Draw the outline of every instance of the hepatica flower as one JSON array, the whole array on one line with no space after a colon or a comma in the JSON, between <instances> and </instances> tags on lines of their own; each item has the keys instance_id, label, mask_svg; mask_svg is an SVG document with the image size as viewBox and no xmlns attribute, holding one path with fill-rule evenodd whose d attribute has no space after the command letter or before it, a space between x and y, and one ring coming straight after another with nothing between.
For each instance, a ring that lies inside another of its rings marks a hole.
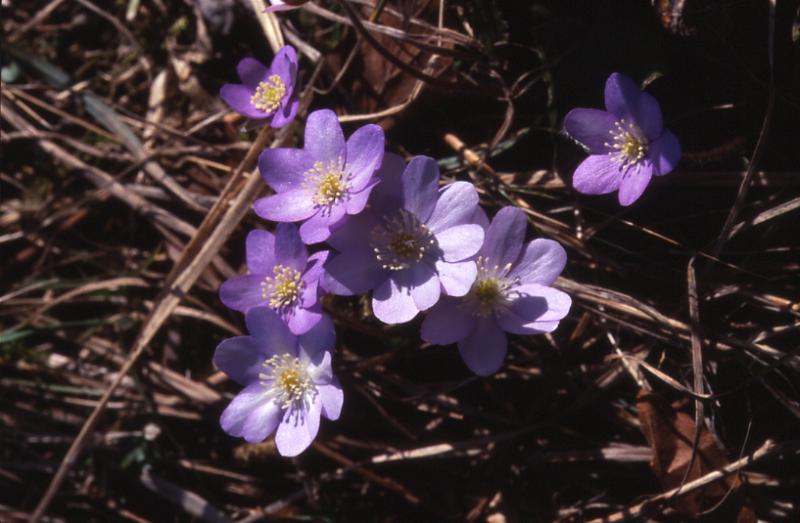
<instances>
[{"instance_id":1,"label":"hepatica flower","mask_svg":"<svg viewBox=\"0 0 800 523\"><path fill-rule=\"evenodd\" d=\"M224 84L219 94L229 106L244 116L255 119L264 119L271 118L270 123L271 127L278 128L285 126L295 118L299 103L293 95L297 71L297 59L295 50L290 46L284 46L276 54L269 68L252 58L244 58L238 63L237 72L242 84Z\"/></svg>"},{"instance_id":2,"label":"hepatica flower","mask_svg":"<svg viewBox=\"0 0 800 523\"><path fill-rule=\"evenodd\" d=\"M280 222L303 222L300 228L300 235L303 241L308 244L325 241L330 234L330 229L339 223L347 215L355 215L363 210L372 189L380 180L374 175L382 162L384 151L384 134L380 127L370 124L359 128L346 142L335 113L329 110L319 110L310 114L307 121L303 149L267 149L259 156L259 168L262 176L277 194L257 200L254 206L255 212L264 219Z\"/></svg>"},{"instance_id":3,"label":"hepatica flower","mask_svg":"<svg viewBox=\"0 0 800 523\"><path fill-rule=\"evenodd\" d=\"M220 424L224 431L233 436L240 437L251 443L261 442L274 432L277 451L284 456L296 456L308 447L317 435L321 415L330 420L338 420L343 402L342 389L331 368L331 354L336 339L332 322L326 317L307 333L298 337L292 334L279 317L266 307L259 307L247 311L246 322L250 335L224 340L216 349L214 359L216 366L232 379L245 387L231 402L220 417Z\"/></svg>"},{"instance_id":4,"label":"hepatica flower","mask_svg":"<svg viewBox=\"0 0 800 523\"><path fill-rule=\"evenodd\" d=\"M442 292L452 296L462 296L468 292L477 272L476 263L470 259L480 249L484 235L483 228L475 223L478 212L478 196L472 184L458 181L439 191L439 171L435 160L425 157L415 157L403 171L403 161L394 155L387 154L381 172L382 183L375 190L370 211L351 219L331 236L328 243L339 252L327 261L322 281L323 288L335 294L352 295L373 290L372 305L375 316L383 322L392 324L405 322L433 306L439 299Z\"/></svg>"},{"instance_id":5,"label":"hepatica flower","mask_svg":"<svg viewBox=\"0 0 800 523\"><path fill-rule=\"evenodd\" d=\"M468 293L464 297L456 299L448 298L442 300L429 312L422 325L421 335L424 340L439 345L457 343L462 359L473 372L482 376L490 375L501 367L507 351L507 332L518 334L534 334L554 331L571 306L571 299L567 294L550 287L564 268L567 254L557 242L539 238L523 245L527 222L522 210L512 207L505 207L499 211L486 230L486 237L477 259L478 274Z\"/></svg>"},{"instance_id":6,"label":"hepatica flower","mask_svg":"<svg viewBox=\"0 0 800 523\"><path fill-rule=\"evenodd\" d=\"M279 315L294 334L302 334L310 330L322 318L322 309L318 301L318 281L322 272L322 265L327 257L328 251L319 252L309 257L294 224L279 224L274 235L268 231L254 230L249 233L246 240L246 260L249 274L227 280L220 288L220 300L229 308L243 312L259 306L266 306Z\"/></svg>"},{"instance_id":7,"label":"hepatica flower","mask_svg":"<svg viewBox=\"0 0 800 523\"><path fill-rule=\"evenodd\" d=\"M662 116L659 104L653 96L640 90L630 78L615 72L608 79L605 86L605 110L575 108L566 115L564 125L566 132L589 150L590 156L579 165L573 176L573 185L578 192L589 194L607 194L618 190L618 200L621 205L628 206L638 199L654 175L658 176L669 173L678 163L681 152L680 144L674 134L662 126Z\"/></svg>"}]
</instances>

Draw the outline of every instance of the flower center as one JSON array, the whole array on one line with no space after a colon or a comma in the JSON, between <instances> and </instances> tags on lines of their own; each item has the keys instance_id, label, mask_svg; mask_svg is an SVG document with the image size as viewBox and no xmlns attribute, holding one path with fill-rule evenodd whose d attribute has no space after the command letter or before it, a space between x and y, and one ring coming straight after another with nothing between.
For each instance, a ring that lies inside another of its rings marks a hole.
<instances>
[{"instance_id":1,"label":"flower center","mask_svg":"<svg viewBox=\"0 0 800 523\"><path fill-rule=\"evenodd\" d=\"M263 371L259 375L262 385L268 389L273 401L283 409L293 409L298 415L308 403L309 399L313 399L318 393L310 375L299 359L288 354L283 354L270 357L262 363Z\"/></svg>"},{"instance_id":2,"label":"flower center","mask_svg":"<svg viewBox=\"0 0 800 523\"><path fill-rule=\"evenodd\" d=\"M273 269L273 276L268 276L261 283L261 289L262 299L268 300L269 306L274 310L279 310L289 308L297 302L305 285L301 278L301 273L293 268L278 264Z\"/></svg>"},{"instance_id":3,"label":"flower center","mask_svg":"<svg viewBox=\"0 0 800 523\"><path fill-rule=\"evenodd\" d=\"M628 122L624 119L615 122L615 129L609 130L609 133L612 137L613 143L606 142L604 145L610 149L609 154L613 162L619 164L620 170L626 170L633 165L640 166L648 151L648 144L641 131L635 124Z\"/></svg>"},{"instance_id":4,"label":"flower center","mask_svg":"<svg viewBox=\"0 0 800 523\"><path fill-rule=\"evenodd\" d=\"M475 282L466 298L467 303L471 305L474 316L486 317L496 311L505 309L509 307L514 296L515 292L510 290L519 282L518 278L509 278L508 274L511 268L510 263L502 267L496 264L492 265L488 258L481 256L476 260L478 272Z\"/></svg>"},{"instance_id":5,"label":"flower center","mask_svg":"<svg viewBox=\"0 0 800 523\"><path fill-rule=\"evenodd\" d=\"M250 97L251 104L260 110L269 113L274 112L279 106L281 101L286 93L286 87L283 81L279 75L270 75L267 80L259 83L254 94Z\"/></svg>"},{"instance_id":6,"label":"flower center","mask_svg":"<svg viewBox=\"0 0 800 523\"><path fill-rule=\"evenodd\" d=\"M434 235L425 224L421 223L415 215L405 209L401 209L394 215L384 218L383 223L374 228L370 234L371 245L377 261L385 269L394 271L405 270L421 260L425 254L434 248L436 243Z\"/></svg>"},{"instance_id":7,"label":"flower center","mask_svg":"<svg viewBox=\"0 0 800 523\"><path fill-rule=\"evenodd\" d=\"M343 200L349 194L349 177L344 171L344 160L340 157L334 160L329 160L327 163L320 161L315 162L312 168L304 172L304 180L303 185L312 195L312 200L316 207L329 207Z\"/></svg>"}]
</instances>

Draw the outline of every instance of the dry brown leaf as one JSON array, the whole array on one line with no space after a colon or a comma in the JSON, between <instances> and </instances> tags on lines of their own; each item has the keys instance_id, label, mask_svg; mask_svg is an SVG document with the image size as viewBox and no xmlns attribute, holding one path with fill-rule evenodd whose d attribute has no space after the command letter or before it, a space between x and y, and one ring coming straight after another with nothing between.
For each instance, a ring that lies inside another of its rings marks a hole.
<instances>
[{"instance_id":1,"label":"dry brown leaf","mask_svg":"<svg viewBox=\"0 0 800 523\"><path fill-rule=\"evenodd\" d=\"M641 429L653 451L651 466L665 489L671 489L679 486L683 482L691 481L729 464L729 460L705 427L701 428L696 455L692 461L693 445L696 425L693 416L680 410L681 406L680 402L669 404L662 397L644 390L640 390L637 401ZM738 494L742 483L738 475L732 475L684 496L676 497L674 507L684 514L695 518L714 506L732 489L734 495ZM731 499L720 509L725 511L732 510L733 519L726 520L742 523L755 522L754 515L751 509L743 504L740 495L736 499ZM691 463L691 468L685 473Z\"/></svg>"}]
</instances>

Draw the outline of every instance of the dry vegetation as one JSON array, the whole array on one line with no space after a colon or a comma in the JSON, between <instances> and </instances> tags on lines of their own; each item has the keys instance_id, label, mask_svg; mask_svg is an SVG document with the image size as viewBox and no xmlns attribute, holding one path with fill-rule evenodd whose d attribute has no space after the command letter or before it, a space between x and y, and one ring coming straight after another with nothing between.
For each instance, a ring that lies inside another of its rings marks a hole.
<instances>
[{"instance_id":1,"label":"dry vegetation","mask_svg":"<svg viewBox=\"0 0 800 523\"><path fill-rule=\"evenodd\" d=\"M799 521L800 341L800 181L797 124L800 119L800 56L796 2L651 2L381 1L321 1L280 18L256 17L250 0L3 0L2 167L0 171L0 436L0 519L67 521L609 521ZM237 387L212 367L211 356L218 341L242 332L242 317L221 305L216 294L220 282L243 270L244 236L250 228L267 226L248 207L266 188L252 168L264 146L298 145L307 110L331 106L347 123L374 121L387 129L387 148L406 155L428 154L439 159L446 178L473 181L488 212L513 204L529 213L531 234L556 239L566 247L571 261L558 285L575 299L572 312L553 335L512 338L506 366L490 379L472 377L453 348L421 345L417 322L390 328L370 317L364 299L325 298L338 330L336 371L345 386L345 410L339 422L325 422L314 446L296 460L279 458L271 441L252 446L224 435L217 418ZM573 106L599 106L603 79L614 70L649 79L686 154L678 171L656 181L632 208L620 209L613 197L579 197L568 184L582 152L559 133L561 118ZM301 118L283 131L260 130L226 109L216 94L245 54L267 60L283 39L299 48L303 91Z\"/></svg>"}]
</instances>

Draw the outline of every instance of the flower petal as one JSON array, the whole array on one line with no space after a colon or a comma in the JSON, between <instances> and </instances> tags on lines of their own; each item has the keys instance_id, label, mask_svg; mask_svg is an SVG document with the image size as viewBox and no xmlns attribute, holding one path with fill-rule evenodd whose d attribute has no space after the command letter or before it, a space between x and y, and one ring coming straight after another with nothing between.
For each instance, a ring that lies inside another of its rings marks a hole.
<instances>
[{"instance_id":1,"label":"flower petal","mask_svg":"<svg viewBox=\"0 0 800 523\"><path fill-rule=\"evenodd\" d=\"M403 201L403 175L406 165L401 156L390 152L385 152L381 166L377 173L377 175L381 181L372 194L372 200L371 205L373 209L380 210L381 213L387 213L402 207Z\"/></svg>"},{"instance_id":2,"label":"flower petal","mask_svg":"<svg viewBox=\"0 0 800 523\"><path fill-rule=\"evenodd\" d=\"M480 250L484 240L484 230L480 225L474 224L465 224L450 227L435 234L436 240L439 248L442 252L443 259L448 262L455 262L463 260L474 255Z\"/></svg>"},{"instance_id":3,"label":"flower petal","mask_svg":"<svg viewBox=\"0 0 800 523\"><path fill-rule=\"evenodd\" d=\"M613 163L609 155L604 154L602 155L591 155L584 160L578 167L574 173L572 183L574 188L580 193L593 195L610 193L616 191L619 187L623 177L623 173L617 164Z\"/></svg>"},{"instance_id":4,"label":"flower petal","mask_svg":"<svg viewBox=\"0 0 800 523\"><path fill-rule=\"evenodd\" d=\"M279 75L284 84L286 89L286 98L290 97L293 93L297 70L297 57L295 49L291 45L286 45L278 50L271 63L269 73Z\"/></svg>"},{"instance_id":5,"label":"flower petal","mask_svg":"<svg viewBox=\"0 0 800 523\"><path fill-rule=\"evenodd\" d=\"M323 316L321 305L317 304L308 308L300 307L296 307L282 316L290 331L296 335L301 335L306 333L318 323Z\"/></svg>"},{"instance_id":6,"label":"flower petal","mask_svg":"<svg viewBox=\"0 0 800 523\"><path fill-rule=\"evenodd\" d=\"M403 208L414 214L423 223L427 222L432 213L437 201L438 194L439 170L438 165L434 159L424 156L416 156L408 163L402 176L402 186Z\"/></svg>"},{"instance_id":7,"label":"flower petal","mask_svg":"<svg viewBox=\"0 0 800 523\"><path fill-rule=\"evenodd\" d=\"M654 140L661 135L663 126L662 119L662 115L659 103L652 95L646 92L641 92L638 101L636 115L637 115L636 122L638 126L644 133L648 140Z\"/></svg>"},{"instance_id":8,"label":"flower petal","mask_svg":"<svg viewBox=\"0 0 800 523\"><path fill-rule=\"evenodd\" d=\"M649 162L644 162L639 169L630 169L627 174L623 179L619 188L618 198L619 202L622 206L628 206L635 202L641 195L644 191L649 183L653 172L653 165Z\"/></svg>"},{"instance_id":9,"label":"flower petal","mask_svg":"<svg viewBox=\"0 0 800 523\"><path fill-rule=\"evenodd\" d=\"M473 219L478 202L478 195L473 184L466 182L455 182L443 189L431 215L427 223L432 232L436 233L457 225L468 223Z\"/></svg>"},{"instance_id":10,"label":"flower petal","mask_svg":"<svg viewBox=\"0 0 800 523\"><path fill-rule=\"evenodd\" d=\"M523 295L516 299L505 313L498 316L497 320L499 325L508 332L519 334L534 334L553 331L558 326L558 322L568 314L572 303L571 298L565 293L557 289L537 284L520 285L516 290Z\"/></svg>"},{"instance_id":11,"label":"flower petal","mask_svg":"<svg viewBox=\"0 0 800 523\"><path fill-rule=\"evenodd\" d=\"M323 314L319 321L306 333L300 336L298 342L300 348L300 352L305 354L313 362L318 363L322 358L325 352L335 352L336 334L334 325L330 317Z\"/></svg>"},{"instance_id":12,"label":"flower petal","mask_svg":"<svg viewBox=\"0 0 800 523\"><path fill-rule=\"evenodd\" d=\"M240 384L245 385L257 380L262 364L267 356L251 336L239 336L223 340L216 348L213 359L215 366L233 380Z\"/></svg>"},{"instance_id":13,"label":"flower petal","mask_svg":"<svg viewBox=\"0 0 800 523\"><path fill-rule=\"evenodd\" d=\"M374 177L359 192L351 194L349 198L344 202L345 210L348 215L355 215L360 213L366 206L373 188L381 182L380 178Z\"/></svg>"},{"instance_id":14,"label":"flower petal","mask_svg":"<svg viewBox=\"0 0 800 523\"><path fill-rule=\"evenodd\" d=\"M343 392L338 379L334 377L329 385L318 386L317 389L322 407L322 414L325 418L333 421L339 419L343 403Z\"/></svg>"},{"instance_id":15,"label":"flower petal","mask_svg":"<svg viewBox=\"0 0 800 523\"><path fill-rule=\"evenodd\" d=\"M255 229L249 232L246 239L246 262L248 270L252 273L257 274L270 274L275 264L275 236L270 232L258 229Z\"/></svg>"},{"instance_id":16,"label":"flower petal","mask_svg":"<svg viewBox=\"0 0 800 523\"><path fill-rule=\"evenodd\" d=\"M609 112L595 109L588 109L579 108L571 110L564 118L564 128L568 135L588 149L592 154L605 154L609 149L604 145L609 142L609 131L614 129L617 118Z\"/></svg>"},{"instance_id":17,"label":"flower petal","mask_svg":"<svg viewBox=\"0 0 800 523\"><path fill-rule=\"evenodd\" d=\"M278 148L274 149L265 149L259 156L258 164L260 173L265 182L278 193L294 190L302 190L305 174L313 165L313 161L307 152L301 149Z\"/></svg>"},{"instance_id":18,"label":"flower petal","mask_svg":"<svg viewBox=\"0 0 800 523\"><path fill-rule=\"evenodd\" d=\"M417 309L424 311L433 306L439 299L441 292L441 286L438 278L433 268L424 262L421 262L406 270L396 272L394 275L396 282L401 289L407 289L411 294Z\"/></svg>"},{"instance_id":19,"label":"flower petal","mask_svg":"<svg viewBox=\"0 0 800 523\"><path fill-rule=\"evenodd\" d=\"M339 252L344 252L352 250L365 250L371 252L368 242L371 232L379 223L374 214L368 211L360 213L356 216L351 216L341 222L332 231L331 235L327 241L328 244Z\"/></svg>"},{"instance_id":20,"label":"flower petal","mask_svg":"<svg viewBox=\"0 0 800 523\"><path fill-rule=\"evenodd\" d=\"M241 437L243 434L243 428L247 418L263 403L272 402L266 398L266 389L258 382L249 385L237 394L223 412L220 418L220 425L225 432L235 437Z\"/></svg>"},{"instance_id":21,"label":"flower petal","mask_svg":"<svg viewBox=\"0 0 800 523\"><path fill-rule=\"evenodd\" d=\"M670 130L664 130L660 138L650 144L649 155L654 165L654 169L653 174L658 176L666 174L672 171L677 165L680 159L681 153L681 147L676 136Z\"/></svg>"},{"instance_id":22,"label":"flower petal","mask_svg":"<svg viewBox=\"0 0 800 523\"><path fill-rule=\"evenodd\" d=\"M476 318L470 311L469 307L461 300L443 298L428 312L421 326L421 338L427 342L439 345L447 345L459 341L468 336L476 324Z\"/></svg>"},{"instance_id":23,"label":"flower petal","mask_svg":"<svg viewBox=\"0 0 800 523\"><path fill-rule=\"evenodd\" d=\"M305 271L308 258L307 250L300 237L297 226L293 224L281 223L277 225L275 233L275 254L276 262L284 266L290 267L300 272Z\"/></svg>"},{"instance_id":24,"label":"flower petal","mask_svg":"<svg viewBox=\"0 0 800 523\"><path fill-rule=\"evenodd\" d=\"M637 119L638 111L638 103L641 92L636 83L629 77L619 73L613 73L607 80L605 86L605 105L607 110L619 118L625 118L634 123L639 123Z\"/></svg>"},{"instance_id":25,"label":"flower petal","mask_svg":"<svg viewBox=\"0 0 800 523\"><path fill-rule=\"evenodd\" d=\"M387 272L378 265L372 252L367 248L348 250L332 256L325 265L325 272L321 279L321 284L324 289L331 294L348 296L364 293L376 287L387 277Z\"/></svg>"},{"instance_id":26,"label":"flower petal","mask_svg":"<svg viewBox=\"0 0 800 523\"><path fill-rule=\"evenodd\" d=\"M304 142L304 148L314 161L321 161L325 162L339 158L345 161L345 142L343 133L336 114L327 108L310 113L306 122Z\"/></svg>"},{"instance_id":27,"label":"flower petal","mask_svg":"<svg viewBox=\"0 0 800 523\"><path fill-rule=\"evenodd\" d=\"M509 277L518 279L522 284L535 283L543 285L551 285L561 273L566 265L567 258L566 251L557 241L546 239L535 239L525 245L521 257L509 273Z\"/></svg>"},{"instance_id":28,"label":"flower petal","mask_svg":"<svg viewBox=\"0 0 800 523\"><path fill-rule=\"evenodd\" d=\"M481 256L488 258L492 265L504 266L516 262L522 249L528 223L524 212L519 208L511 206L505 206L497 213L486 231L484 242L480 252Z\"/></svg>"},{"instance_id":29,"label":"flower petal","mask_svg":"<svg viewBox=\"0 0 800 523\"><path fill-rule=\"evenodd\" d=\"M401 289L394 280L393 277L389 277L373 291L372 303L373 311L376 317L383 322L389 324L397 324L409 321L415 317L419 311L408 289Z\"/></svg>"},{"instance_id":30,"label":"flower petal","mask_svg":"<svg viewBox=\"0 0 800 523\"><path fill-rule=\"evenodd\" d=\"M284 101L279 109L274 114L270 124L271 127L277 129L281 128L292 122L295 118L299 107L299 100L295 98L289 98Z\"/></svg>"},{"instance_id":31,"label":"flower petal","mask_svg":"<svg viewBox=\"0 0 800 523\"><path fill-rule=\"evenodd\" d=\"M241 312L245 312L254 307L265 306L268 300L263 295L265 288L260 284L265 283L264 274L251 274L232 278L222 283L219 290L220 299L225 306L231 309Z\"/></svg>"},{"instance_id":32,"label":"flower petal","mask_svg":"<svg viewBox=\"0 0 800 523\"><path fill-rule=\"evenodd\" d=\"M317 211L312 200L304 190L292 190L257 199L252 207L257 215L267 220L279 222L291 222L303 220L314 215Z\"/></svg>"},{"instance_id":33,"label":"flower petal","mask_svg":"<svg viewBox=\"0 0 800 523\"><path fill-rule=\"evenodd\" d=\"M507 350L507 339L505 334L496 323L493 317L480 318L471 335L461 340L458 344L459 351L463 360L472 372L480 376L489 376L498 370L504 361Z\"/></svg>"},{"instance_id":34,"label":"flower petal","mask_svg":"<svg viewBox=\"0 0 800 523\"><path fill-rule=\"evenodd\" d=\"M241 435L248 443L258 443L264 441L269 435L273 433L281 421L282 415L281 409L275 402L270 400L261 404L253 410L251 414L246 419L242 427Z\"/></svg>"},{"instance_id":35,"label":"flower petal","mask_svg":"<svg viewBox=\"0 0 800 523\"><path fill-rule=\"evenodd\" d=\"M316 362L312 361L303 361L312 380L316 387L317 386L330 384L333 379L333 372L331 364L332 356L330 351L322 351L317 355Z\"/></svg>"},{"instance_id":36,"label":"flower petal","mask_svg":"<svg viewBox=\"0 0 800 523\"><path fill-rule=\"evenodd\" d=\"M224 84L220 91L220 97L235 111L247 117L254 119L260 119L267 118L270 114L256 108L250 101L254 91L241 84Z\"/></svg>"},{"instance_id":37,"label":"flower petal","mask_svg":"<svg viewBox=\"0 0 800 523\"><path fill-rule=\"evenodd\" d=\"M325 241L330 235L330 229L338 223L345 215L345 207L341 202L325 209L322 209L302 224L299 231L303 242L309 245Z\"/></svg>"},{"instance_id":38,"label":"flower petal","mask_svg":"<svg viewBox=\"0 0 800 523\"><path fill-rule=\"evenodd\" d=\"M372 123L359 128L349 137L346 143L346 166L348 173L351 177L350 182L352 190L359 191L365 187L382 163L384 152L384 133L382 128Z\"/></svg>"},{"instance_id":39,"label":"flower petal","mask_svg":"<svg viewBox=\"0 0 800 523\"><path fill-rule=\"evenodd\" d=\"M438 260L435 265L439 276L440 282L446 295L456 297L460 297L466 295L472 287L477 275L477 267L475 261L449 262Z\"/></svg>"},{"instance_id":40,"label":"flower petal","mask_svg":"<svg viewBox=\"0 0 800 523\"><path fill-rule=\"evenodd\" d=\"M269 73L268 68L259 61L251 57L245 57L237 64L237 73L242 83L252 91L255 91L260 82L265 80Z\"/></svg>"},{"instance_id":41,"label":"flower petal","mask_svg":"<svg viewBox=\"0 0 800 523\"><path fill-rule=\"evenodd\" d=\"M286 411L282 421L279 425L276 434L275 441L278 452L284 457L293 457L298 455L311 445L319 430L319 420L321 412L321 401L318 394L308 403L308 409L300 413L293 413L291 409Z\"/></svg>"},{"instance_id":42,"label":"flower petal","mask_svg":"<svg viewBox=\"0 0 800 523\"><path fill-rule=\"evenodd\" d=\"M250 334L254 338L253 342L261 352L269 356L285 354L297 355L297 343L296 336L292 334L281 318L273 311L266 307L256 307L248 311L245 316L246 325Z\"/></svg>"}]
</instances>

